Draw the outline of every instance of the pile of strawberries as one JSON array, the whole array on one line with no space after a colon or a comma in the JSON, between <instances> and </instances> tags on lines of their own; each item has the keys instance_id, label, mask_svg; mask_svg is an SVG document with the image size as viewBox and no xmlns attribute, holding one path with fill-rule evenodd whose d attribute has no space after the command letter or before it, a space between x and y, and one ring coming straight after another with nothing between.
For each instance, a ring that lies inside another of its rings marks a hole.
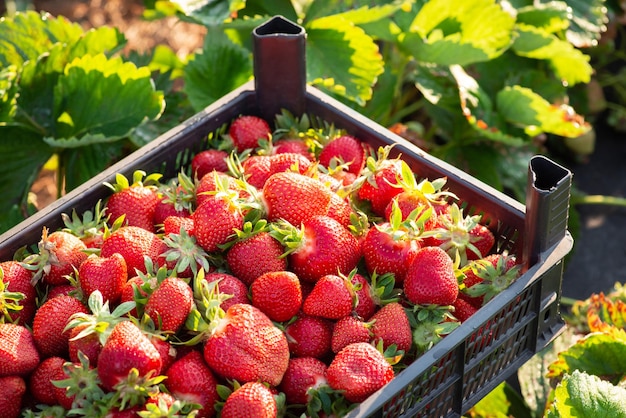
<instances>
[{"instance_id":1,"label":"pile of strawberries","mask_svg":"<svg viewBox=\"0 0 626 418\"><path fill-rule=\"evenodd\" d=\"M275 118L273 131L265 120L249 115L237 117L223 133L211 137L212 148L198 153L176 178L163 180L160 175L136 171L132 179L118 175L109 198L84 214L63 214L64 230L44 231L36 250L0 264L0 296L3 321L0 325L0 409L3 417L36 416L142 417L179 416L213 417L342 416L393 379L396 374L452 331L516 278L520 271L513 256L494 253L494 234L475 216L464 214L454 194L445 189L445 179L417 179L402 158L389 158L389 147L376 150L340 129L283 113Z\"/></svg>"}]
</instances>

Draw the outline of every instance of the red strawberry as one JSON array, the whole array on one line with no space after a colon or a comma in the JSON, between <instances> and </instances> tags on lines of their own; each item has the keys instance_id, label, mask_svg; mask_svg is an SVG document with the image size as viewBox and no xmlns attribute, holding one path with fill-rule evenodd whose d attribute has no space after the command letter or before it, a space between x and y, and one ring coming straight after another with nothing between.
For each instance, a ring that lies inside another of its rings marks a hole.
<instances>
[{"instance_id":1,"label":"red strawberry","mask_svg":"<svg viewBox=\"0 0 626 418\"><path fill-rule=\"evenodd\" d=\"M71 217L65 213L60 214L65 226L62 231L68 232L76 236L83 241L88 248L100 248L102 243L106 225L109 217L105 216L106 208L101 210L101 203L100 199L96 204L93 210L84 211L81 218L74 208Z\"/></svg>"},{"instance_id":2,"label":"red strawberry","mask_svg":"<svg viewBox=\"0 0 626 418\"><path fill-rule=\"evenodd\" d=\"M11 322L16 323L21 325L30 324L34 316L36 307L36 290L31 284L31 279L32 275L30 271L17 261L0 262L0 299L4 301L0 307L0 315Z\"/></svg>"},{"instance_id":3,"label":"red strawberry","mask_svg":"<svg viewBox=\"0 0 626 418\"><path fill-rule=\"evenodd\" d=\"M237 192L233 194L239 194L238 188L235 182L236 179L227 173L217 172L208 173L200 179L196 188L196 197L195 195L196 206L200 206L204 201L213 197L220 190L225 190Z\"/></svg>"},{"instance_id":4,"label":"red strawberry","mask_svg":"<svg viewBox=\"0 0 626 418\"><path fill-rule=\"evenodd\" d=\"M132 185L124 175L117 173L115 184L106 183L104 184L114 191L106 203L106 209L111 221L114 221L123 215L124 217L124 225L136 226L150 231L154 231L154 225L153 221L155 209L160 200L158 195L156 186L161 175L155 173L146 177L146 173L140 170L133 172L133 180Z\"/></svg>"},{"instance_id":5,"label":"red strawberry","mask_svg":"<svg viewBox=\"0 0 626 418\"><path fill-rule=\"evenodd\" d=\"M206 274L205 278L207 282L218 281L218 289L221 294L229 295L229 298L221 302L220 307L226 312L232 305L240 303L250 303L248 296L248 287L240 280L236 277L226 273L215 272Z\"/></svg>"},{"instance_id":6,"label":"red strawberry","mask_svg":"<svg viewBox=\"0 0 626 418\"><path fill-rule=\"evenodd\" d=\"M149 296L144 308L144 312L149 316L161 331L175 333L182 327L193 306L193 293L190 286L186 282L179 278L175 277L168 277L163 280L153 292Z\"/></svg>"},{"instance_id":7,"label":"red strawberry","mask_svg":"<svg viewBox=\"0 0 626 418\"><path fill-rule=\"evenodd\" d=\"M382 340L384 349L395 343L397 350L401 350L406 353L410 350L412 343L412 331L407 314L402 306L397 301L384 306L371 317L372 327L373 341Z\"/></svg>"},{"instance_id":8,"label":"red strawberry","mask_svg":"<svg viewBox=\"0 0 626 418\"><path fill-rule=\"evenodd\" d=\"M301 155L312 161L314 157L309 147L305 141L300 139L282 139L284 140L275 141L273 145L272 152L273 154L292 153L300 154Z\"/></svg>"},{"instance_id":9,"label":"red strawberry","mask_svg":"<svg viewBox=\"0 0 626 418\"><path fill-rule=\"evenodd\" d=\"M206 342L204 348L204 359L214 372L227 379L234 379L240 382L262 381L274 386L280 382L288 364L289 354L287 340L283 332L276 327L266 315L257 308L248 304L236 304L229 308L213 333Z\"/></svg>"},{"instance_id":10,"label":"red strawberry","mask_svg":"<svg viewBox=\"0 0 626 418\"><path fill-rule=\"evenodd\" d=\"M363 181L358 190L358 195L359 199L370 202L372 211L377 215L383 216L386 207L393 198L403 190L399 185L399 179L402 173L402 165L400 159L387 159L388 150L383 149L379 152L378 161L371 157L367 159L367 168L363 170Z\"/></svg>"},{"instance_id":11,"label":"red strawberry","mask_svg":"<svg viewBox=\"0 0 626 418\"><path fill-rule=\"evenodd\" d=\"M324 358L331 350L332 329L333 323L330 321L322 318L304 315L299 315L296 320L288 324L285 331L290 351L294 357L305 357Z\"/></svg>"},{"instance_id":12,"label":"red strawberry","mask_svg":"<svg viewBox=\"0 0 626 418\"><path fill-rule=\"evenodd\" d=\"M329 208L327 215L328 216L336 220L345 227L348 228L351 226L351 216L354 212L348 200L340 197L337 193L332 193Z\"/></svg>"},{"instance_id":13,"label":"red strawberry","mask_svg":"<svg viewBox=\"0 0 626 418\"><path fill-rule=\"evenodd\" d=\"M384 216L387 221L391 220L394 204L397 205L400 211L402 221L406 220L412 212L417 210L415 218L416 219L425 214L430 213L430 214L423 224L423 230L431 230L435 225L436 214L433 207L426 197L422 194L408 191L404 191L393 198L386 207Z\"/></svg>"},{"instance_id":14,"label":"red strawberry","mask_svg":"<svg viewBox=\"0 0 626 418\"><path fill-rule=\"evenodd\" d=\"M102 257L94 255L89 256L80 266L78 270L78 278L80 287L85 295L91 295L94 291L99 290L105 301L109 300L111 304L115 304L119 301L121 294L121 289L128 279L127 267L126 262L122 255L118 253L114 253L109 257Z\"/></svg>"},{"instance_id":15,"label":"red strawberry","mask_svg":"<svg viewBox=\"0 0 626 418\"><path fill-rule=\"evenodd\" d=\"M201 405L202 408L197 416L200 418L210 417L215 415L214 406L218 399L217 386L218 382L214 375L206 364L200 351L192 350L174 362L167 370L166 374L167 378L164 383L169 392L177 399L180 399L190 403Z\"/></svg>"},{"instance_id":16,"label":"red strawberry","mask_svg":"<svg viewBox=\"0 0 626 418\"><path fill-rule=\"evenodd\" d=\"M344 391L345 398L351 402L362 402L393 379L394 373L392 366L388 363L382 353L369 343L360 342L351 344L347 346L337 354L327 369L327 377L328 383L333 389Z\"/></svg>"},{"instance_id":17,"label":"red strawberry","mask_svg":"<svg viewBox=\"0 0 626 418\"><path fill-rule=\"evenodd\" d=\"M377 309L378 301L374 299L379 297L372 292L374 292L370 283L365 277L357 273L350 278L357 297L357 304L354 309L354 312L362 319L366 321L374 314Z\"/></svg>"},{"instance_id":18,"label":"red strawberry","mask_svg":"<svg viewBox=\"0 0 626 418\"><path fill-rule=\"evenodd\" d=\"M116 324L103 347L98 359L98 375L104 387L108 390L112 390L115 385L126 379L130 371L134 368L138 370L140 376L145 376L149 374L158 375L162 367L162 360L160 354L147 336L131 321L123 321Z\"/></svg>"},{"instance_id":19,"label":"red strawberry","mask_svg":"<svg viewBox=\"0 0 626 418\"><path fill-rule=\"evenodd\" d=\"M281 243L277 240L266 230L262 230L258 232L252 231L248 231L244 224L244 231L237 232L238 238L234 245L229 249L226 255L226 260L232 273L246 284L249 285L258 277L265 273L276 271L283 271L287 269L287 262L286 258L282 256L284 249Z\"/></svg>"},{"instance_id":20,"label":"red strawberry","mask_svg":"<svg viewBox=\"0 0 626 418\"><path fill-rule=\"evenodd\" d=\"M31 331L23 326L9 323L0 323L0 376L19 375L27 375L36 368L40 360L40 356L38 351Z\"/></svg>"},{"instance_id":21,"label":"red strawberry","mask_svg":"<svg viewBox=\"0 0 626 418\"><path fill-rule=\"evenodd\" d=\"M439 247L424 247L418 252L409 268L404 284L404 291L407 298L413 304L427 305L431 304L440 305L452 305L456 299L458 294L459 288L452 260L446 252Z\"/></svg>"},{"instance_id":22,"label":"red strawberry","mask_svg":"<svg viewBox=\"0 0 626 418\"><path fill-rule=\"evenodd\" d=\"M78 353L81 352L86 356L93 367L97 367L97 360L103 345L101 344L99 335L96 331L83 336L79 336L80 333L85 331L87 324L83 325L78 325L70 329L68 348L70 360L75 363L79 363L80 361Z\"/></svg>"},{"instance_id":23,"label":"red strawberry","mask_svg":"<svg viewBox=\"0 0 626 418\"><path fill-rule=\"evenodd\" d=\"M63 370L63 366L67 360L61 357L53 356L45 359L41 362L29 377L29 392L39 404L54 405L58 404L57 395L57 391L52 381L60 380L65 378L65 374Z\"/></svg>"},{"instance_id":24,"label":"red strawberry","mask_svg":"<svg viewBox=\"0 0 626 418\"><path fill-rule=\"evenodd\" d=\"M364 342L369 343L372 339L372 332L371 330L372 324L363 321L351 315L342 318L335 323L331 341L331 348L334 353L338 353L342 349L351 343L360 342Z\"/></svg>"},{"instance_id":25,"label":"red strawberry","mask_svg":"<svg viewBox=\"0 0 626 418\"><path fill-rule=\"evenodd\" d=\"M142 228L133 226L123 226L111 233L103 242L100 255L103 257L109 257L116 253L121 254L126 262L129 277L134 276L136 271L146 273L145 257L148 257L154 265L159 265L163 263L161 256L168 248L161 238L154 233Z\"/></svg>"},{"instance_id":26,"label":"red strawberry","mask_svg":"<svg viewBox=\"0 0 626 418\"><path fill-rule=\"evenodd\" d=\"M300 357L290 359L288 367L278 389L285 394L286 400L288 404L295 404L306 405L310 399L307 393L310 389L314 389L327 383L325 375L327 367L325 363L318 359L311 357Z\"/></svg>"},{"instance_id":27,"label":"red strawberry","mask_svg":"<svg viewBox=\"0 0 626 418\"><path fill-rule=\"evenodd\" d=\"M270 222L282 219L297 226L317 215L327 215L330 204L332 192L322 183L318 180L299 173L291 172L280 172L270 176L263 187L263 196L266 206L267 218Z\"/></svg>"},{"instance_id":28,"label":"red strawberry","mask_svg":"<svg viewBox=\"0 0 626 418\"><path fill-rule=\"evenodd\" d=\"M44 228L42 234L42 238L38 245L39 252L26 257L23 264L26 268L35 272L32 279L34 284L42 277L46 284L54 285L68 284L68 280L66 276L71 275L87 257L86 246L79 238L67 232L61 231L56 231L48 235L48 229Z\"/></svg>"},{"instance_id":29,"label":"red strawberry","mask_svg":"<svg viewBox=\"0 0 626 418\"><path fill-rule=\"evenodd\" d=\"M165 373L177 358L177 350L164 336L157 334L150 336L150 340L157 350L161 356L162 364L161 374Z\"/></svg>"},{"instance_id":30,"label":"red strawberry","mask_svg":"<svg viewBox=\"0 0 626 418\"><path fill-rule=\"evenodd\" d=\"M68 353L68 344L70 331L65 329L71 316L77 313L82 313L87 314L88 310L82 302L74 297L66 295L62 295L49 299L40 306L35 315L33 322L33 336L39 353L44 357L56 356L67 357Z\"/></svg>"},{"instance_id":31,"label":"red strawberry","mask_svg":"<svg viewBox=\"0 0 626 418\"><path fill-rule=\"evenodd\" d=\"M195 204L196 190L196 183L181 171L176 179L172 179L169 183L160 186L158 190L159 197L159 201L155 208L153 218L153 225L158 226L163 225L166 218L170 216L185 217L189 216Z\"/></svg>"},{"instance_id":32,"label":"red strawberry","mask_svg":"<svg viewBox=\"0 0 626 418\"><path fill-rule=\"evenodd\" d=\"M292 171L303 174L307 172L312 165L310 159L298 153L281 153L269 156L270 166L270 174L281 172Z\"/></svg>"},{"instance_id":33,"label":"red strawberry","mask_svg":"<svg viewBox=\"0 0 626 418\"><path fill-rule=\"evenodd\" d=\"M269 156L263 155L254 155L245 159L241 164L241 169L242 175L246 180L247 183L258 189L262 188L267 180L271 176L270 160Z\"/></svg>"},{"instance_id":34,"label":"red strawberry","mask_svg":"<svg viewBox=\"0 0 626 418\"><path fill-rule=\"evenodd\" d=\"M284 243L288 249L288 262L291 270L295 272L301 281L315 282L324 275L341 273L346 275L355 268L361 257L360 245L356 238L344 227L337 221L327 216L315 216L302 223L302 229L298 231L283 224L276 226L272 233Z\"/></svg>"},{"instance_id":35,"label":"red strawberry","mask_svg":"<svg viewBox=\"0 0 626 418\"><path fill-rule=\"evenodd\" d=\"M244 225L244 216L240 208L238 208L234 201L228 198L215 196L201 203L192 216L194 223L194 232L198 245L208 252L214 252L219 250L221 245L225 244L230 240L234 238L234 231L237 229L242 229Z\"/></svg>"},{"instance_id":36,"label":"red strawberry","mask_svg":"<svg viewBox=\"0 0 626 418\"><path fill-rule=\"evenodd\" d=\"M516 264L516 260L515 256L508 256L500 254L491 254L481 259L470 261L467 265L462 268L464 287L459 295L479 309L486 302L490 300L496 295L510 285L520 274L519 268Z\"/></svg>"},{"instance_id":37,"label":"red strawberry","mask_svg":"<svg viewBox=\"0 0 626 418\"><path fill-rule=\"evenodd\" d=\"M221 418L237 418L245 416L259 418L275 418L278 414L278 410L277 405L272 393L268 387L262 383L256 382L247 382L233 392L226 400L223 406L221 413Z\"/></svg>"},{"instance_id":38,"label":"red strawberry","mask_svg":"<svg viewBox=\"0 0 626 418\"><path fill-rule=\"evenodd\" d=\"M20 415L21 407L24 396L26 392L26 384L23 378L19 376L5 376L0 378L0 410L2 413L3 418L18 418Z\"/></svg>"},{"instance_id":39,"label":"red strawberry","mask_svg":"<svg viewBox=\"0 0 626 418\"><path fill-rule=\"evenodd\" d=\"M475 313L479 310L476 307L459 295L453 304L454 309L453 313L454 317L458 319L462 323L464 322Z\"/></svg>"},{"instance_id":40,"label":"red strawberry","mask_svg":"<svg viewBox=\"0 0 626 418\"><path fill-rule=\"evenodd\" d=\"M370 228L363 240L361 247L368 272L373 273L381 274L393 273L397 284L401 285L404 281L408 267L412 262L420 247L419 243L410 227L405 226L401 223L391 222L385 222Z\"/></svg>"},{"instance_id":41,"label":"red strawberry","mask_svg":"<svg viewBox=\"0 0 626 418\"><path fill-rule=\"evenodd\" d=\"M346 171L353 174L358 175L364 167L366 158L365 150L360 141L354 137L347 135L342 135L332 140L324 146L318 157L320 164L325 167L329 167L343 165L347 166Z\"/></svg>"},{"instance_id":42,"label":"red strawberry","mask_svg":"<svg viewBox=\"0 0 626 418\"><path fill-rule=\"evenodd\" d=\"M205 175L213 171L224 172L228 172L228 166L226 161L229 156L227 152L223 150L209 149L200 152L193 157L191 163L191 167L192 173L197 179L201 179Z\"/></svg>"},{"instance_id":43,"label":"red strawberry","mask_svg":"<svg viewBox=\"0 0 626 418\"><path fill-rule=\"evenodd\" d=\"M236 118L230 125L228 133L234 145L239 153L240 153L247 149L253 149L259 147L259 140L270 140L271 136L271 130L268 124L264 119L251 115L246 115Z\"/></svg>"},{"instance_id":44,"label":"red strawberry","mask_svg":"<svg viewBox=\"0 0 626 418\"><path fill-rule=\"evenodd\" d=\"M316 282L314 288L304 301L302 308L303 312L308 315L321 317L328 319L337 320L349 315L352 311L355 303L355 295L350 281L346 278L335 275L325 275Z\"/></svg>"},{"instance_id":45,"label":"red strawberry","mask_svg":"<svg viewBox=\"0 0 626 418\"><path fill-rule=\"evenodd\" d=\"M287 271L278 271L263 274L254 280L250 288L252 304L261 310L272 320L278 322L287 321L296 315L300 310L302 303L302 294L298 277L294 273Z\"/></svg>"}]
</instances>

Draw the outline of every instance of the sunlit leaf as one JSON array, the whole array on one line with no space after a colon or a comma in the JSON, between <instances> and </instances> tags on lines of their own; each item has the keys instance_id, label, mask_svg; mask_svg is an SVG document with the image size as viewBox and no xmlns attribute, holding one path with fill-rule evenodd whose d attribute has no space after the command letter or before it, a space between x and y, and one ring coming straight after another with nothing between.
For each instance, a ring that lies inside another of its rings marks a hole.
<instances>
[{"instance_id":1,"label":"sunlit leaf","mask_svg":"<svg viewBox=\"0 0 626 418\"><path fill-rule=\"evenodd\" d=\"M605 0L566 0L571 11L570 26L566 34L568 41L578 48L582 48L595 46L606 29L609 19Z\"/></svg>"},{"instance_id":2,"label":"sunlit leaf","mask_svg":"<svg viewBox=\"0 0 626 418\"><path fill-rule=\"evenodd\" d=\"M552 1L548 3L535 3L530 6L522 7L517 10L517 23L521 23L540 28L549 33L556 33L566 30L570 24L571 10L566 2L558 1Z\"/></svg>"}]
</instances>

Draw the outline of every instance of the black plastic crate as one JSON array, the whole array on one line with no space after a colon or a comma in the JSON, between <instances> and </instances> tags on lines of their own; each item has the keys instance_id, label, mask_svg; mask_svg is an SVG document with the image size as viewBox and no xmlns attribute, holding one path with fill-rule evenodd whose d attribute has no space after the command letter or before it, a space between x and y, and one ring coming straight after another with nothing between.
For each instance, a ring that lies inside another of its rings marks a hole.
<instances>
[{"instance_id":1,"label":"black plastic crate","mask_svg":"<svg viewBox=\"0 0 626 418\"><path fill-rule=\"evenodd\" d=\"M160 171L167 178L176 176L182 166L189 164L193 155L207 146L207 136L242 114L255 114L270 120L284 108L295 114L308 113L334 124L375 147L394 144L393 153L400 154L419 178L447 178L447 187L458 196L465 212L482 215L482 221L495 233L497 251L516 254L523 265L523 274L507 289L494 298L463 324L395 377L391 382L370 397L350 413L350 417L380 416L391 417L409 416L450 417L462 415L500 383L515 373L517 369L558 335L564 326L559 310L564 258L574 245L567 228L567 221L572 173L541 155L530 160L526 206L456 168L432 156L318 90L305 85L304 51L306 35L301 27L277 15L254 30L255 79L225 96L207 108L77 188L30 218L0 236L0 260L9 260L20 247L37 245L44 226L52 230L63 227L61 213L81 212L92 209L99 199L105 199L111 194L103 182L114 182L116 172L130 177L137 168L149 172Z\"/></svg>"}]
</instances>

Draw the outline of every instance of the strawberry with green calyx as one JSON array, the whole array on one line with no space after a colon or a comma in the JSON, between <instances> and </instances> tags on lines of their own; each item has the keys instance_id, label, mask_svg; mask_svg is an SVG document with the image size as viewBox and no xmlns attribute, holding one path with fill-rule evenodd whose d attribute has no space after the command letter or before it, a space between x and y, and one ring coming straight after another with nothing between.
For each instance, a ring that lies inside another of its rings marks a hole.
<instances>
[{"instance_id":1,"label":"strawberry with green calyx","mask_svg":"<svg viewBox=\"0 0 626 418\"><path fill-rule=\"evenodd\" d=\"M238 179L227 173L217 172L214 171L207 174L198 181L195 193L195 206L197 207L201 205L205 200L209 199L220 191L227 196L231 196L231 191L233 198L242 193L240 184L236 183Z\"/></svg>"},{"instance_id":2,"label":"strawberry with green calyx","mask_svg":"<svg viewBox=\"0 0 626 418\"><path fill-rule=\"evenodd\" d=\"M159 418L163 417L180 418L192 418L199 417L202 415L198 415L198 405L192 404L178 399L174 399L171 395L165 392L158 392L147 400L142 410L136 412L137 416L144 418Z\"/></svg>"},{"instance_id":3,"label":"strawberry with green calyx","mask_svg":"<svg viewBox=\"0 0 626 418\"><path fill-rule=\"evenodd\" d=\"M42 357L57 356L66 357L68 353L70 331L66 330L66 326L72 316L78 313L88 314L88 310L81 301L71 296L65 295L61 295L48 300L42 304L36 312L33 322L33 336L38 350Z\"/></svg>"},{"instance_id":4,"label":"strawberry with green calyx","mask_svg":"<svg viewBox=\"0 0 626 418\"><path fill-rule=\"evenodd\" d=\"M150 317L154 323L158 325L158 329L165 333L175 333L182 328L193 306L193 291L186 281L177 277L167 277L159 281L156 288L150 293L144 306L144 313Z\"/></svg>"},{"instance_id":5,"label":"strawberry with green calyx","mask_svg":"<svg viewBox=\"0 0 626 418\"><path fill-rule=\"evenodd\" d=\"M278 388L284 394L288 404L306 405L310 401L309 390L315 390L320 387L327 384L325 376L327 367L325 363L317 358L309 357L298 357L290 359L287 370Z\"/></svg>"},{"instance_id":6,"label":"strawberry with green calyx","mask_svg":"<svg viewBox=\"0 0 626 418\"><path fill-rule=\"evenodd\" d=\"M255 222L246 221L242 229L235 229L236 239L230 242L230 248L227 249L226 260L232 274L241 280L249 286L255 279L263 274L275 271L283 271L287 269L287 262L286 258L282 256L284 249L281 243L270 234L270 226L265 219L261 219Z\"/></svg>"},{"instance_id":7,"label":"strawberry with green calyx","mask_svg":"<svg viewBox=\"0 0 626 418\"><path fill-rule=\"evenodd\" d=\"M153 221L155 209L160 199L157 190L162 175L158 173L154 173L146 176L146 172L137 169L133 174L132 183L121 173L116 174L115 180L115 184L105 182L104 185L111 189L113 193L108 199L106 203L106 210L112 220L116 219L123 215L125 216L124 225L135 226L151 231L155 230Z\"/></svg>"},{"instance_id":8,"label":"strawberry with green calyx","mask_svg":"<svg viewBox=\"0 0 626 418\"><path fill-rule=\"evenodd\" d=\"M121 254L126 262L129 277L133 277L137 272L146 272L145 258L147 257L156 265L163 264L162 254L167 250L167 246L159 236L152 232L142 228L134 226L123 226L105 236L100 253L101 257L109 257L115 253Z\"/></svg>"},{"instance_id":9,"label":"strawberry with green calyx","mask_svg":"<svg viewBox=\"0 0 626 418\"><path fill-rule=\"evenodd\" d=\"M150 400L156 398L160 391L159 386L167 377L163 375L158 375L152 372L142 375L137 368L131 368L126 376L112 388L114 403L120 410L124 410L128 408L145 405Z\"/></svg>"},{"instance_id":10,"label":"strawberry with green calyx","mask_svg":"<svg viewBox=\"0 0 626 418\"><path fill-rule=\"evenodd\" d=\"M31 284L31 272L27 269L18 261L11 260L11 261L0 262L0 322L9 322L23 325L30 324L35 314L37 293L35 288Z\"/></svg>"},{"instance_id":11,"label":"strawberry with green calyx","mask_svg":"<svg viewBox=\"0 0 626 418\"><path fill-rule=\"evenodd\" d=\"M82 213L82 219L74 209L72 212L71 217L65 213L62 213L61 216L65 226L62 231L68 232L76 236L84 242L87 247L96 249L100 248L103 241L103 236L107 227L110 216L106 214L106 207L101 209L102 200L98 200L93 210L88 210Z\"/></svg>"},{"instance_id":12,"label":"strawberry with green calyx","mask_svg":"<svg viewBox=\"0 0 626 418\"><path fill-rule=\"evenodd\" d=\"M274 394L266 384L259 382L246 382L242 384L235 384L233 390L229 395L222 385L221 392L227 397L220 409L220 417L225 418L237 418L246 416L262 418L276 418L284 402L283 396Z\"/></svg>"},{"instance_id":13,"label":"strawberry with green calyx","mask_svg":"<svg viewBox=\"0 0 626 418\"><path fill-rule=\"evenodd\" d=\"M331 346L333 321L319 317L311 316L302 313L285 325L284 331L288 342L289 350L293 357L312 357L322 359L331 352Z\"/></svg>"},{"instance_id":14,"label":"strawberry with green calyx","mask_svg":"<svg viewBox=\"0 0 626 418\"><path fill-rule=\"evenodd\" d=\"M206 271L210 271L212 267L209 263L209 254L201 247L197 243L196 238L192 235L182 226L176 233L171 233L167 234L162 238L168 248L162 255L168 268L177 276L183 278L191 278L195 277L200 269L204 269Z\"/></svg>"},{"instance_id":15,"label":"strawberry with green calyx","mask_svg":"<svg viewBox=\"0 0 626 418\"><path fill-rule=\"evenodd\" d=\"M256 278L252 283L250 287L250 291L252 304L258 308L269 317L272 321L281 322L288 321L300 311L302 304L302 293L299 279L293 272L287 271L275 271L265 273Z\"/></svg>"},{"instance_id":16,"label":"strawberry with green calyx","mask_svg":"<svg viewBox=\"0 0 626 418\"><path fill-rule=\"evenodd\" d=\"M348 315L340 319L334 324L331 342L331 349L333 353L337 353L346 346L352 343L359 342L364 342L368 343L372 341L373 334L372 331L373 322L366 322L352 315Z\"/></svg>"},{"instance_id":17,"label":"strawberry with green calyx","mask_svg":"<svg viewBox=\"0 0 626 418\"><path fill-rule=\"evenodd\" d=\"M144 314L144 307L148 297L157 286L159 282L172 275L172 272L168 270L166 266L161 266L155 265L149 257L144 258L144 272L136 270L136 275L130 278L122 288L120 300L121 303L130 302L135 302L135 307L129 312L129 316L136 318L142 318Z\"/></svg>"},{"instance_id":18,"label":"strawberry with green calyx","mask_svg":"<svg viewBox=\"0 0 626 418\"><path fill-rule=\"evenodd\" d=\"M373 336L372 340L375 342L381 341L384 349L387 349L390 345L395 345L397 350L406 353L411 349L412 343L412 332L409 318L403 306L397 302L393 302L383 306L372 316L370 320L373 324L371 330Z\"/></svg>"},{"instance_id":19,"label":"strawberry with green calyx","mask_svg":"<svg viewBox=\"0 0 626 418\"><path fill-rule=\"evenodd\" d=\"M207 282L210 284L219 286L220 300L221 300L220 307L225 311L232 305L238 303L250 303L248 292L248 286L240 279L230 274L221 272L209 272L204 276Z\"/></svg>"},{"instance_id":20,"label":"strawberry with green calyx","mask_svg":"<svg viewBox=\"0 0 626 418\"><path fill-rule=\"evenodd\" d=\"M29 270L33 272L31 282L34 286L41 279L47 284L54 285L67 284L66 276L71 275L88 256L86 245L77 237L67 232L59 230L49 234L48 228L44 227L42 233L42 237L38 244L38 252L30 255L25 258L22 265Z\"/></svg>"},{"instance_id":21,"label":"strawberry with green calyx","mask_svg":"<svg viewBox=\"0 0 626 418\"><path fill-rule=\"evenodd\" d=\"M347 229L334 219L327 216L315 216L301 223L299 228L285 221L278 221L272 224L271 234L277 239L283 243L290 268L298 277L302 281L315 282L321 277L328 274L349 274L357 265L361 257L361 252L359 242Z\"/></svg>"},{"instance_id":22,"label":"strawberry with green calyx","mask_svg":"<svg viewBox=\"0 0 626 418\"><path fill-rule=\"evenodd\" d=\"M521 265L517 264L515 256L509 256L501 254L491 254L482 259L470 261L466 266L460 269L464 276L462 280L463 285L461 291L465 295L470 298L469 301L475 306L479 308L509 286L514 281L519 277Z\"/></svg>"},{"instance_id":23,"label":"strawberry with green calyx","mask_svg":"<svg viewBox=\"0 0 626 418\"><path fill-rule=\"evenodd\" d=\"M79 361L79 352L83 352L87 357L91 365L96 366L98 356L102 347L116 324L122 321L127 320L126 316L135 306L135 302L125 302L116 306L112 313L110 310L109 301L104 299L100 291L96 290L88 297L88 307L90 312L77 312L70 317L64 330L70 332L70 336L68 345L69 353L69 357L74 363Z\"/></svg>"},{"instance_id":24,"label":"strawberry with green calyx","mask_svg":"<svg viewBox=\"0 0 626 418\"><path fill-rule=\"evenodd\" d=\"M393 274L389 274L379 275L375 272L368 278L354 271L350 273L352 284L357 297L357 304L354 309L355 313L364 320L368 321L378 308L378 307L389 303L398 301L400 290L395 288L395 279Z\"/></svg>"},{"instance_id":25,"label":"strawberry with green calyx","mask_svg":"<svg viewBox=\"0 0 626 418\"><path fill-rule=\"evenodd\" d=\"M320 164L325 167L341 165L345 165L347 172L355 176L359 175L365 165L366 157L366 151L360 140L350 135L342 135L333 139L324 145L318 157Z\"/></svg>"},{"instance_id":26,"label":"strawberry with green calyx","mask_svg":"<svg viewBox=\"0 0 626 418\"><path fill-rule=\"evenodd\" d=\"M291 141L301 141L306 145L307 153L304 155L311 155L312 159L320 152L323 146L334 138L346 133L342 130L336 129L334 125L328 123L322 119L303 114L298 117L283 109L275 118L275 129L273 135L275 149L281 146L284 142Z\"/></svg>"},{"instance_id":27,"label":"strawberry with green calyx","mask_svg":"<svg viewBox=\"0 0 626 418\"><path fill-rule=\"evenodd\" d=\"M25 376L32 372L38 365L41 357L37 349L33 335L29 329L23 326L10 323L0 323L0 376L5 376L14 375Z\"/></svg>"},{"instance_id":28,"label":"strawberry with green calyx","mask_svg":"<svg viewBox=\"0 0 626 418\"><path fill-rule=\"evenodd\" d=\"M462 210L454 202L449 207L447 212L438 216L434 227L424 239L424 244L431 246L438 246L445 250L452 258L456 257L459 253L461 266L467 265L467 261L482 258L488 255L495 242L495 238L492 232L485 226L480 223L480 215L469 216L463 216Z\"/></svg>"},{"instance_id":29,"label":"strawberry with green calyx","mask_svg":"<svg viewBox=\"0 0 626 418\"><path fill-rule=\"evenodd\" d=\"M342 318L351 314L357 302L352 283L347 277L343 276L329 274L321 277L315 284L312 290L302 304L302 309L305 314L333 320L337 320Z\"/></svg>"},{"instance_id":30,"label":"strawberry with green calyx","mask_svg":"<svg viewBox=\"0 0 626 418\"><path fill-rule=\"evenodd\" d=\"M99 291L104 299L114 304L118 303L121 296L121 289L128 279L128 274L126 261L122 255L117 252L108 257L103 257L92 254L81 264L76 273L76 277L82 292L86 295L91 295L94 291Z\"/></svg>"},{"instance_id":31,"label":"strawberry with green calyx","mask_svg":"<svg viewBox=\"0 0 626 418\"><path fill-rule=\"evenodd\" d=\"M408 317L413 331L413 343L418 355L422 354L430 349L438 342L457 328L460 324L453 314L453 306L430 305L424 306L415 305L410 309Z\"/></svg>"},{"instance_id":32,"label":"strawberry with green calyx","mask_svg":"<svg viewBox=\"0 0 626 418\"><path fill-rule=\"evenodd\" d=\"M328 367L326 376L330 387L336 390L340 390L349 402L362 402L394 378L394 371L392 366L378 349L369 343L358 342L348 345L338 352Z\"/></svg>"},{"instance_id":33,"label":"strawberry with green calyx","mask_svg":"<svg viewBox=\"0 0 626 418\"><path fill-rule=\"evenodd\" d=\"M155 208L153 219L152 223L156 226L162 225L168 216L173 216L188 217L195 207L196 185L193 180L182 171L181 171L176 178L172 179L167 184L160 184L157 189L159 197L159 201Z\"/></svg>"},{"instance_id":34,"label":"strawberry with green calyx","mask_svg":"<svg viewBox=\"0 0 626 418\"><path fill-rule=\"evenodd\" d=\"M172 234L179 234L182 228L188 234L186 235L194 236L194 226L192 217L167 216L163 222L163 236L166 237Z\"/></svg>"},{"instance_id":35,"label":"strawberry with green calyx","mask_svg":"<svg viewBox=\"0 0 626 418\"><path fill-rule=\"evenodd\" d=\"M270 140L272 133L268 123L263 119L257 116L251 115L241 115L231 122L228 132L228 134L234 146L240 153L248 149L254 149L258 147L260 140Z\"/></svg>"},{"instance_id":36,"label":"strawberry with green calyx","mask_svg":"<svg viewBox=\"0 0 626 418\"><path fill-rule=\"evenodd\" d=\"M418 251L408 269L405 280L403 284L404 293L409 302L416 305L436 305L445 306L453 304L458 295L459 287L456 272L455 264L447 253L441 247L423 247Z\"/></svg>"}]
</instances>

